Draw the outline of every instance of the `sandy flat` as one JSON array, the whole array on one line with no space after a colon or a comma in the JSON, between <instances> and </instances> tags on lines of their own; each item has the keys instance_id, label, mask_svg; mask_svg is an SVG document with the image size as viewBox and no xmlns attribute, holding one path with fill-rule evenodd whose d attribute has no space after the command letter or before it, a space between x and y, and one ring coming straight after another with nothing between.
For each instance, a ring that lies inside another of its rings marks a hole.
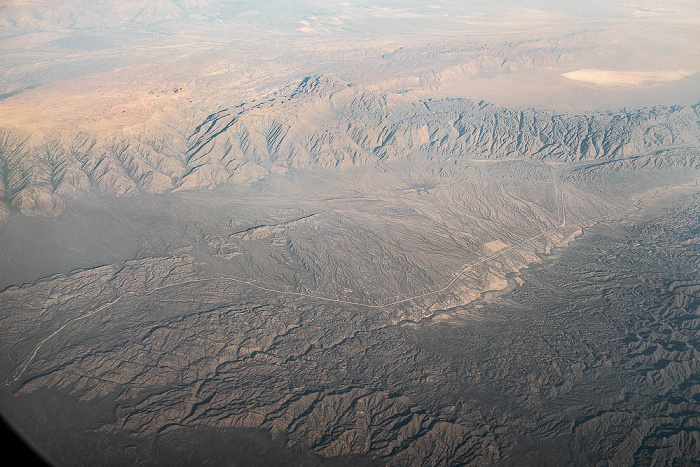
<instances>
[{"instance_id":1,"label":"sandy flat","mask_svg":"<svg viewBox=\"0 0 700 467\"><path fill-rule=\"evenodd\" d=\"M562 74L561 75L570 80L588 83L603 86L632 86L636 87L641 86L657 85L666 82L677 81L694 74L694 72L685 70L655 71L620 71L589 69L584 69Z\"/></svg>"},{"instance_id":2,"label":"sandy flat","mask_svg":"<svg viewBox=\"0 0 700 467\"><path fill-rule=\"evenodd\" d=\"M496 252L502 250L502 249L507 247L508 245L503 242L499 240L495 240L484 244L485 247L494 252Z\"/></svg>"}]
</instances>

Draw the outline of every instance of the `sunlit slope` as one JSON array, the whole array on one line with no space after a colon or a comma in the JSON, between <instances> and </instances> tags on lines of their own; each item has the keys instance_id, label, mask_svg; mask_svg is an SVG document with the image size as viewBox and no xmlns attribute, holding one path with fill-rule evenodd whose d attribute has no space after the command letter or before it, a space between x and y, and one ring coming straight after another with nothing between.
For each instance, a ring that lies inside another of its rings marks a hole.
<instances>
[{"instance_id":1,"label":"sunlit slope","mask_svg":"<svg viewBox=\"0 0 700 467\"><path fill-rule=\"evenodd\" d=\"M470 160L524 159L555 164L580 161L603 161L649 155L657 151L699 147L698 107L675 106L577 115L530 109L513 109L463 99L413 100L397 94L371 90L326 76L312 76L255 101L239 103L210 115L186 133L165 127L162 134L146 133L131 137L97 138L81 131L62 138L47 138L41 143L26 143L17 131L4 131L1 149L5 211L17 210L34 216L59 212L69 199L101 192L119 196L199 189L211 189L225 184L248 183L286 175L290 170L339 171L397 161L420 160L447 167ZM693 150L685 163L696 164Z\"/></svg>"}]
</instances>

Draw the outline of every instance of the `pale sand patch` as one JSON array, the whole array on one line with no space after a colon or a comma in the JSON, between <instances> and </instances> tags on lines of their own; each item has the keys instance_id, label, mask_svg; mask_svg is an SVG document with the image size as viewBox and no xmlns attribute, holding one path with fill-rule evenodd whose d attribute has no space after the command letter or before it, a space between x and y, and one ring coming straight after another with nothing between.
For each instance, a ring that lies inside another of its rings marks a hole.
<instances>
[{"instance_id":1,"label":"pale sand patch","mask_svg":"<svg viewBox=\"0 0 700 467\"><path fill-rule=\"evenodd\" d=\"M636 87L660 84L666 82L677 81L694 74L694 72L685 70L657 71L618 71L591 69L584 69L562 74L561 75L570 80L588 83L603 86L632 86Z\"/></svg>"},{"instance_id":2,"label":"pale sand patch","mask_svg":"<svg viewBox=\"0 0 700 467\"><path fill-rule=\"evenodd\" d=\"M507 247L508 245L503 242L499 240L495 240L484 244L485 247L494 252L496 252L502 250L502 249Z\"/></svg>"}]
</instances>

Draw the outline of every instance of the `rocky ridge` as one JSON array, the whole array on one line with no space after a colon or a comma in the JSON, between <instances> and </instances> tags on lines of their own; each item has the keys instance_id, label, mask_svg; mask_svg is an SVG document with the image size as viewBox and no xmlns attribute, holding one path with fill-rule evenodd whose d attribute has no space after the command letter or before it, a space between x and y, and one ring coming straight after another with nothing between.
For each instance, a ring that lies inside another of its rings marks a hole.
<instances>
[{"instance_id":1,"label":"rocky ridge","mask_svg":"<svg viewBox=\"0 0 700 467\"><path fill-rule=\"evenodd\" d=\"M110 141L99 141L85 133L47 140L37 147L29 147L20 136L5 130L0 139L0 168L2 172L2 212L19 211L28 215L60 214L65 202L75 197L101 193L118 196L213 188L230 183L251 183L286 174L291 170L334 171L406 160L428 160L443 165L461 160L486 159L526 159L556 163L611 160L634 157L676 148L697 149L700 145L699 107L663 107L586 115L570 115L530 109L515 110L462 99L417 100L401 95L363 89L324 75L305 78L301 83L284 88L264 99L214 112L187 135L170 128L156 138L146 136L130 139L115 136ZM696 165L695 155L684 163Z\"/></svg>"}]
</instances>

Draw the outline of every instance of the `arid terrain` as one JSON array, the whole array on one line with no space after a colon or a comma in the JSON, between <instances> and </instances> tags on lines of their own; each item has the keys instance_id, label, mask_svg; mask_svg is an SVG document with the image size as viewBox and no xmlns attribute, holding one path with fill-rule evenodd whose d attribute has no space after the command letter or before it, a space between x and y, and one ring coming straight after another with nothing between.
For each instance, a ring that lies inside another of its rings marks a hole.
<instances>
[{"instance_id":1,"label":"arid terrain","mask_svg":"<svg viewBox=\"0 0 700 467\"><path fill-rule=\"evenodd\" d=\"M0 0L0 377L0 415L50 462L60 466L203 465L384 465L388 466L531 465L694 465L700 462L700 240L700 8L688 0L658 5L620 2L478 1L294 2L182 0L94 2Z\"/></svg>"}]
</instances>

